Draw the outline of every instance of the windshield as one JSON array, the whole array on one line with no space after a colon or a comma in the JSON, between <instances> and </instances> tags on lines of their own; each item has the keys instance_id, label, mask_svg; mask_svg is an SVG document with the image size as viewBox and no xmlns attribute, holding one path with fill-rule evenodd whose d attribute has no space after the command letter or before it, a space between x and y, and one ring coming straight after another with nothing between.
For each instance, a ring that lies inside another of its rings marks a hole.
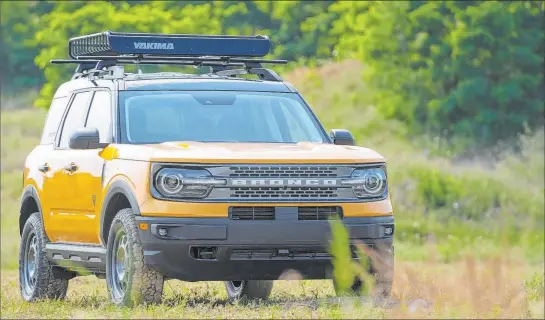
<instances>
[{"instance_id":1,"label":"windshield","mask_svg":"<svg viewBox=\"0 0 545 320\"><path fill-rule=\"evenodd\" d=\"M300 97L294 93L212 91L125 91L119 93L121 137L123 143L158 143L170 141L231 142L260 142L283 143L312 142L327 142L323 131Z\"/></svg>"}]
</instances>

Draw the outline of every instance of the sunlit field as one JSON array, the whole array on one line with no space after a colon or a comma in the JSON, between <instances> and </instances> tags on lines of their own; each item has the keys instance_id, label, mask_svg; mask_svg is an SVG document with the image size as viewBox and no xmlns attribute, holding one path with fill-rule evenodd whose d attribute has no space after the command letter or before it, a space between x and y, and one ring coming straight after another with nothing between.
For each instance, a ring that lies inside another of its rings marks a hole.
<instances>
[{"instance_id":1,"label":"sunlit field","mask_svg":"<svg viewBox=\"0 0 545 320\"><path fill-rule=\"evenodd\" d=\"M110 304L107 294L105 281L90 275L71 280L66 301L47 301L30 304L22 301L19 296L16 271L2 271L2 318L117 318L121 317L140 318L333 318L337 319L356 318L451 318L455 317L472 318L543 318L543 287L542 266L531 267L517 261L498 261L476 262L470 258L456 263L446 264L429 261L423 262L409 262L397 261L392 300L384 302L362 298L336 297L330 281L276 281L269 301L242 301L231 303L227 299L223 284L219 282L188 283L172 280L166 282L162 305L154 306L141 306L133 308L119 308ZM531 280L524 284L525 279Z\"/></svg>"}]
</instances>

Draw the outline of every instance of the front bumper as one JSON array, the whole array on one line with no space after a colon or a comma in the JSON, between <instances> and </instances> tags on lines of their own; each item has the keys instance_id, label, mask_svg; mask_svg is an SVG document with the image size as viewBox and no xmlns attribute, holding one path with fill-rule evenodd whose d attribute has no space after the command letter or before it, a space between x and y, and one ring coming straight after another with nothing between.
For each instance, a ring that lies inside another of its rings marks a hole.
<instances>
[{"instance_id":1,"label":"front bumper","mask_svg":"<svg viewBox=\"0 0 545 320\"><path fill-rule=\"evenodd\" d=\"M136 216L137 224L147 224L147 230L139 229L145 257L145 263L160 272L167 277L187 281L254 280L276 280L287 270L296 270L307 279L326 279L331 277L331 258L327 252L331 234L329 221L276 220L252 221L231 220L227 218L165 218ZM349 230L350 243L362 242L371 247L392 252L393 230L394 220L393 216L344 218L343 222ZM165 229L166 235L159 235ZM390 235L387 228L391 228Z\"/></svg>"}]
</instances>

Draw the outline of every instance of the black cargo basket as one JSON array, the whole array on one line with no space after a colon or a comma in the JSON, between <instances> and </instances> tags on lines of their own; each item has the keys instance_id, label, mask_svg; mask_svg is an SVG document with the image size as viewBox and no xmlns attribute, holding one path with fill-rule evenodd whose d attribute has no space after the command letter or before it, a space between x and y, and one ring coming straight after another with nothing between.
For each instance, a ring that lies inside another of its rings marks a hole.
<instances>
[{"instance_id":1,"label":"black cargo basket","mask_svg":"<svg viewBox=\"0 0 545 320\"><path fill-rule=\"evenodd\" d=\"M126 56L145 55L182 56L212 56L235 57L261 57L269 54L270 42L269 37L263 36L192 35L176 34L125 33L106 31L105 32L76 37L69 40L69 56L74 59L84 56Z\"/></svg>"}]
</instances>

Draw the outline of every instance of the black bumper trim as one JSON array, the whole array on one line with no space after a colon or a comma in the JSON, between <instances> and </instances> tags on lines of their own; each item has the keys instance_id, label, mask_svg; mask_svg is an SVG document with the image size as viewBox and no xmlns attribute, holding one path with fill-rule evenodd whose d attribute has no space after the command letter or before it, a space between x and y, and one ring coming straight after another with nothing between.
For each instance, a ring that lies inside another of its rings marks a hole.
<instances>
[{"instance_id":1,"label":"black bumper trim","mask_svg":"<svg viewBox=\"0 0 545 320\"><path fill-rule=\"evenodd\" d=\"M148 230L140 230L140 236L144 250L145 262L168 277L188 281L241 280L276 280L286 269L296 269L307 279L322 279L330 277L331 259L317 259L294 255L290 257L290 252L309 248L327 248L331 235L329 221L299 220L266 220L260 221L252 220L244 221L225 218L167 218L136 216L137 222L150 224ZM381 247L391 248L393 235L385 235L385 227L393 227L394 221L393 215L379 217L345 217L343 221L349 231L351 243L362 242L374 248ZM274 250L283 254L288 253L288 257L269 259L234 259L233 254L241 250ZM206 260L195 257L195 252L202 249L210 254Z\"/></svg>"}]
</instances>

